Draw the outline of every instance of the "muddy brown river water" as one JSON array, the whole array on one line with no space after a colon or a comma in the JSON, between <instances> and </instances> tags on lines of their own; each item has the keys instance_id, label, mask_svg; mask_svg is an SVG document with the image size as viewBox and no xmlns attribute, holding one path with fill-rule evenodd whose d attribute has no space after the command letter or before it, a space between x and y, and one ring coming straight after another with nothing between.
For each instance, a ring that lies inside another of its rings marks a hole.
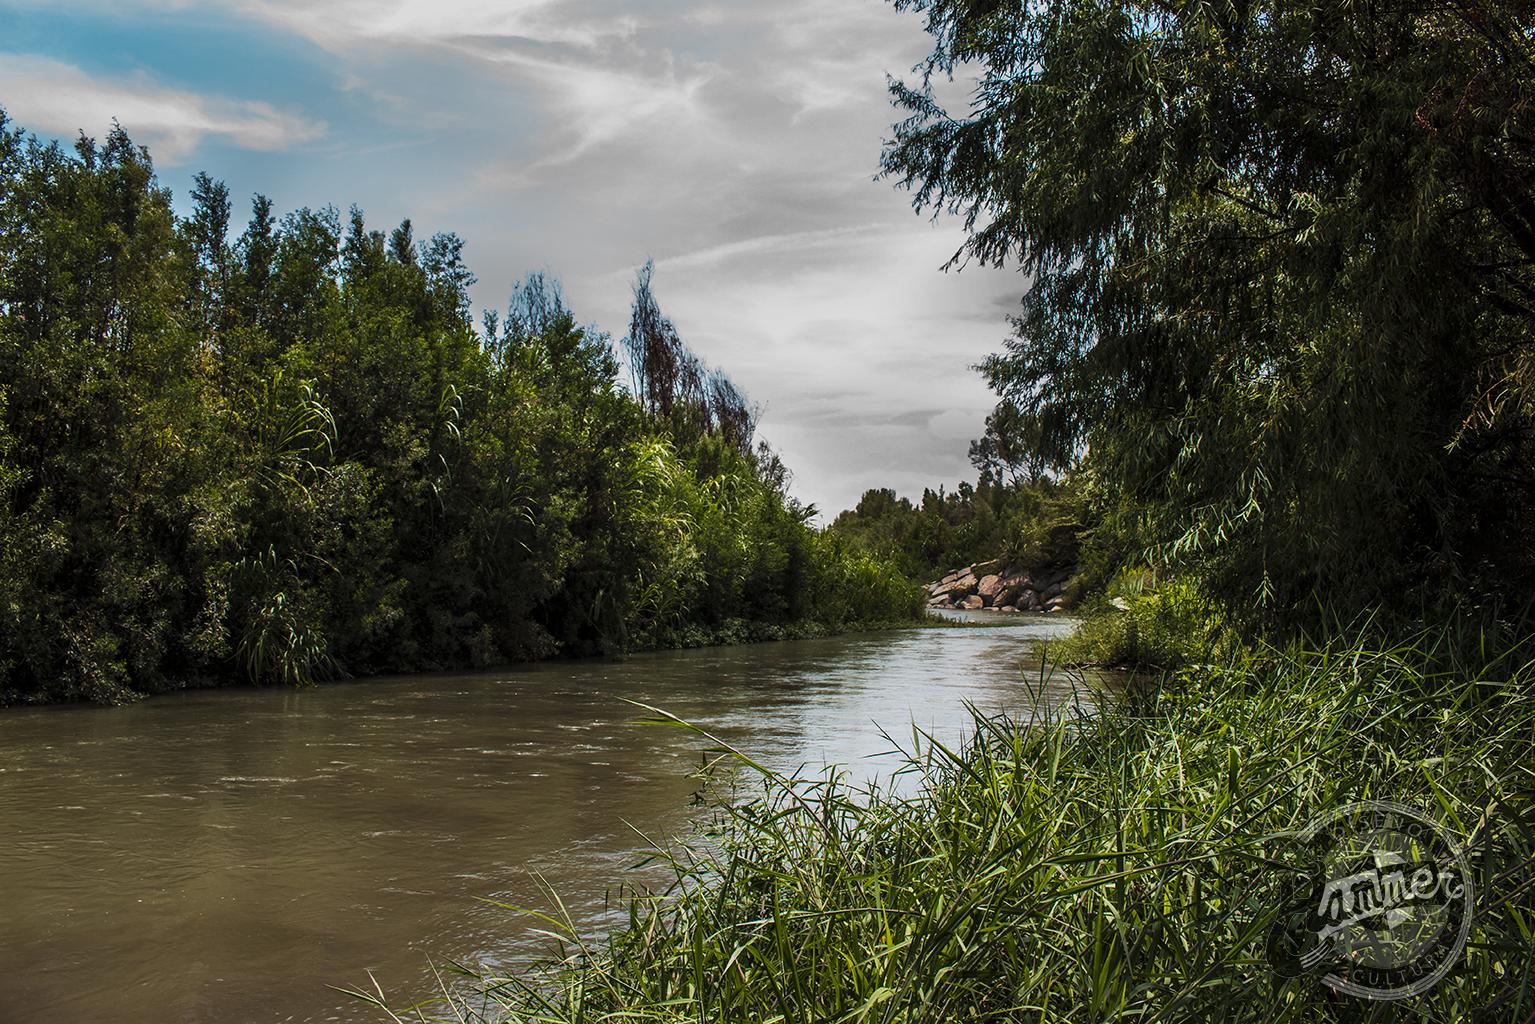
<instances>
[{"instance_id":1,"label":"muddy brown river water","mask_svg":"<svg viewBox=\"0 0 1535 1024\"><path fill-rule=\"evenodd\" d=\"M783 771L838 763L862 781L887 776L900 763L881 731L908 736L913 723L952 741L962 737L969 701L984 711L1027 714L1032 698L1023 678L1040 678L1036 640L1070 627L1062 620L1020 615L992 628L915 630L512 668L483 673L366 680L311 689L199 691L160 697L126 708L51 708L0 712L0 1023L374 1021L379 1014L327 987L366 985L370 970L399 1003L430 993L432 958L511 966L547 948L531 922L483 900L542 906L541 876L593 930L603 927L605 892L630 879L646 840L684 833L699 815L689 777L708 742L685 731L641 724L628 698L668 709ZM1090 701L1093 691L1065 674L1045 681L1048 701Z\"/></svg>"}]
</instances>

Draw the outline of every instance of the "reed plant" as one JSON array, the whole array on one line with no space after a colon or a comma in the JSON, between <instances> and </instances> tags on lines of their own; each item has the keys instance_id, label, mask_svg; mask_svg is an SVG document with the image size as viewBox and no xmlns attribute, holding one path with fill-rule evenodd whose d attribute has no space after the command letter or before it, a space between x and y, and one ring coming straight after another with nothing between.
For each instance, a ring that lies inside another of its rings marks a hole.
<instances>
[{"instance_id":1,"label":"reed plant","mask_svg":"<svg viewBox=\"0 0 1535 1024\"><path fill-rule=\"evenodd\" d=\"M765 787L754 800L726 799L697 840L669 853L670 889L629 899L627 925L598 942L587 941L559 905L544 918L560 944L547 965L511 978L472 975L472 996L451 987L438 1002L394 1018L534 1022L742 1022L1137 1021L1530 1021L1535 1006L1535 647L1448 625L1388 646L1341 638L1320 645L1249 649L1136 688L1099 712L1044 707L1029 720L975 715L973 735L961 750L919 734L898 777L875 790L852 789L843 778L787 778L710 736L715 755L759 776ZM1364 798L1413 803L1440 818L1468 852L1479 895L1468 947L1458 968L1421 998L1383 1003L1337 995L1313 976L1281 979L1265 959L1265 938L1294 886L1285 851L1290 834L1327 810ZM655 710L651 720L692 728Z\"/></svg>"}]
</instances>

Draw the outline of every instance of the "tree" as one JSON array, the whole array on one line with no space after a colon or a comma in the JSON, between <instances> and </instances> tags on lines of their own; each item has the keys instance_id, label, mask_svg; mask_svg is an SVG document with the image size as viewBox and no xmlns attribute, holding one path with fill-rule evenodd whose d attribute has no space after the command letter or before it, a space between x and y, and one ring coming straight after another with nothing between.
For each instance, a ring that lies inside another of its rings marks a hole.
<instances>
[{"instance_id":1,"label":"tree","mask_svg":"<svg viewBox=\"0 0 1535 1024\"><path fill-rule=\"evenodd\" d=\"M652 288L653 263L648 261L636 276L629 334L623 339L634 393L643 408L656 417L671 424L677 439L685 444L699 436L719 437L725 445L748 461L758 461L767 476L782 480L782 466L774 464L773 452L754 448L758 411L722 371L707 367L681 338L673 323L662 313Z\"/></svg>"},{"instance_id":2,"label":"tree","mask_svg":"<svg viewBox=\"0 0 1535 1024\"><path fill-rule=\"evenodd\" d=\"M1109 496L1138 504L1152 525L1153 556L1200 574L1214 591L1277 622L1299 622L1323 600L1339 610L1506 592L1534 570L1535 460L1530 403L1516 400L1532 353L1528 181L1529 16L1522 4L1278 3L895 0L896 8L923 13L936 43L916 82L893 84L894 102L908 114L884 152L884 171L912 190L916 208L960 213L970 234L957 259L1018 263L1029 281L1012 340L982 367L993 388L1019 412L1022 453L1058 470L1086 463ZM932 79L978 68L969 111L953 116L934 96Z\"/></svg>"}]
</instances>

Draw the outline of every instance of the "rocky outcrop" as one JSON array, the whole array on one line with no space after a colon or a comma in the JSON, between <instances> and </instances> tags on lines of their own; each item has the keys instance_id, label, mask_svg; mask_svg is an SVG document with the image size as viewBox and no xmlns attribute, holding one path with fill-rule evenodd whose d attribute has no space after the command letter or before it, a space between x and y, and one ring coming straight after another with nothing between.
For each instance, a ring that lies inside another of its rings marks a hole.
<instances>
[{"instance_id":1,"label":"rocky outcrop","mask_svg":"<svg viewBox=\"0 0 1535 1024\"><path fill-rule=\"evenodd\" d=\"M970 610L1025 611L1051 613L1063 611L1070 605L1065 588L1076 568L1070 564L1034 568L1015 566L1005 567L993 561L955 569L925 587L928 606L936 608L948 607Z\"/></svg>"}]
</instances>

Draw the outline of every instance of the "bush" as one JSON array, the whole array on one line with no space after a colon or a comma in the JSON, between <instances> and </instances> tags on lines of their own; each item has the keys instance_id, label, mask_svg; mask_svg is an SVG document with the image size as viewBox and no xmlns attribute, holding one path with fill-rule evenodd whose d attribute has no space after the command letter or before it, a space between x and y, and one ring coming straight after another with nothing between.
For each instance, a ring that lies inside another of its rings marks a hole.
<instances>
[{"instance_id":1,"label":"bush","mask_svg":"<svg viewBox=\"0 0 1535 1024\"><path fill-rule=\"evenodd\" d=\"M1222 607L1202 593L1196 584L1182 579L1156 583L1150 570L1129 570L1118 573L1104 592L1089 603L1088 614L1076 632L1055 644L1053 655L1067 663L1133 668L1172 669L1222 660L1238 649L1240 641L1224 617Z\"/></svg>"}]
</instances>

